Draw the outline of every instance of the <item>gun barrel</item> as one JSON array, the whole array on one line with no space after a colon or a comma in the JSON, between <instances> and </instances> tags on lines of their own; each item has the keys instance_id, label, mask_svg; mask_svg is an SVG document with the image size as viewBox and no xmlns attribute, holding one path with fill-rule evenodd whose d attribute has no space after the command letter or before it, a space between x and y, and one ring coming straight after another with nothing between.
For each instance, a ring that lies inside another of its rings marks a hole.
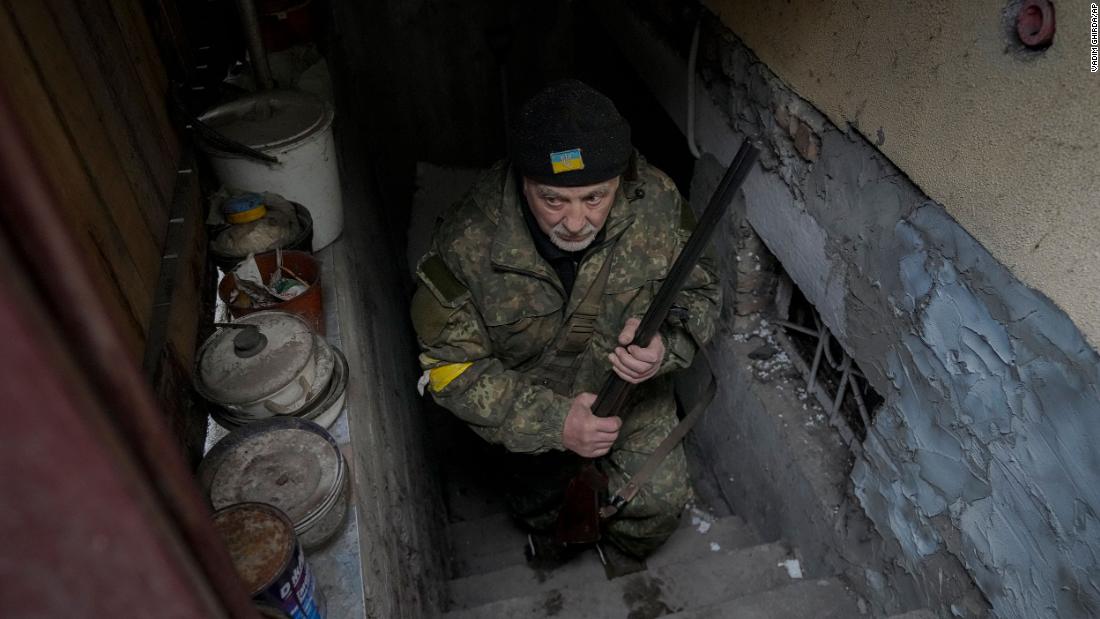
<instances>
[{"instance_id":1,"label":"gun barrel","mask_svg":"<svg viewBox=\"0 0 1100 619\"><path fill-rule=\"evenodd\" d=\"M642 320L632 343L643 346L653 338L666 318L676 296L682 288L717 228L718 223L728 210L733 195L744 181L759 155L759 150L746 139L742 144L711 198L695 229L674 263ZM592 409L595 416L606 417L617 415L632 390L633 385L623 380L612 371L597 396Z\"/></svg>"}]
</instances>

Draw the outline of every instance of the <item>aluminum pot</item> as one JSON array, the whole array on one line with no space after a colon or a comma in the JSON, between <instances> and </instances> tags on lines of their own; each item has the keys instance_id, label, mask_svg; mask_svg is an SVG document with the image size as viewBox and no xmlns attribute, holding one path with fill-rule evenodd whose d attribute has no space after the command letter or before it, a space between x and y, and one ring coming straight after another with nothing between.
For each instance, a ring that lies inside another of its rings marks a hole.
<instances>
[{"instance_id":1,"label":"aluminum pot","mask_svg":"<svg viewBox=\"0 0 1100 619\"><path fill-rule=\"evenodd\" d=\"M321 336L316 336L317 361L316 380L313 385L313 390L305 405L295 411L292 416L301 419L315 422L326 429L330 428L342 412L346 398L346 389L348 378L348 367L346 359L339 349L328 344ZM238 413L213 402L208 409L213 420L224 428L231 431L260 420L242 416Z\"/></svg>"},{"instance_id":2,"label":"aluminum pot","mask_svg":"<svg viewBox=\"0 0 1100 619\"><path fill-rule=\"evenodd\" d=\"M297 230L287 241L272 246L267 240L261 239L254 244L246 240L235 252L227 253L223 247L224 243L214 242L221 236L230 233L234 224L220 224L209 228L208 235L211 240L209 251L211 261L225 273L231 272L250 253L262 253L273 249L311 251L313 236L313 220L309 211L305 206L291 201L297 223ZM251 224L237 224L237 226L248 226ZM253 229L259 224L252 224Z\"/></svg>"},{"instance_id":3,"label":"aluminum pot","mask_svg":"<svg viewBox=\"0 0 1100 619\"><path fill-rule=\"evenodd\" d=\"M308 551L322 547L339 532L349 509L350 477L346 462L334 438L318 424L292 417L282 417L249 424L232 432L214 446L199 465L198 482L215 510L240 502L261 502L270 504L285 512L304 548Z\"/></svg>"},{"instance_id":4,"label":"aluminum pot","mask_svg":"<svg viewBox=\"0 0 1100 619\"><path fill-rule=\"evenodd\" d=\"M318 355L316 339L307 322L297 315L278 311L265 311L251 314L231 323L226 323L202 345L198 353L195 383L196 390L205 398L235 412L240 418L257 419L294 413L307 403L318 378Z\"/></svg>"}]
</instances>

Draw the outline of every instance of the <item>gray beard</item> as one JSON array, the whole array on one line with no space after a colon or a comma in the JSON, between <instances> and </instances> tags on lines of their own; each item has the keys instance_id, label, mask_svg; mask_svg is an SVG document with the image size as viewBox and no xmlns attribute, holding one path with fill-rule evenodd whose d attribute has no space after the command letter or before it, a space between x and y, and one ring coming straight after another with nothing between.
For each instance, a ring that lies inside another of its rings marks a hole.
<instances>
[{"instance_id":1,"label":"gray beard","mask_svg":"<svg viewBox=\"0 0 1100 619\"><path fill-rule=\"evenodd\" d=\"M581 251L591 245L597 235L598 230L589 223L582 231L588 236L580 241L566 241L558 235L569 235L562 224L559 224L553 228L548 236L553 244L564 251L571 252Z\"/></svg>"}]
</instances>

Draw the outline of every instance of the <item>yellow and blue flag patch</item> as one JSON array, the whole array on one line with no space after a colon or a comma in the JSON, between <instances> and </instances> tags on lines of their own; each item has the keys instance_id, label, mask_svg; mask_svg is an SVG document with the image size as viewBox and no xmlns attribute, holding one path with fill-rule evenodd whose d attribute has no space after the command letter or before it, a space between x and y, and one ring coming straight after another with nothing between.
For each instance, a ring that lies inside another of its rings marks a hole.
<instances>
[{"instance_id":1,"label":"yellow and blue flag patch","mask_svg":"<svg viewBox=\"0 0 1100 619\"><path fill-rule=\"evenodd\" d=\"M570 150L550 153L552 168L554 174L584 169L584 164L580 149L572 149Z\"/></svg>"}]
</instances>

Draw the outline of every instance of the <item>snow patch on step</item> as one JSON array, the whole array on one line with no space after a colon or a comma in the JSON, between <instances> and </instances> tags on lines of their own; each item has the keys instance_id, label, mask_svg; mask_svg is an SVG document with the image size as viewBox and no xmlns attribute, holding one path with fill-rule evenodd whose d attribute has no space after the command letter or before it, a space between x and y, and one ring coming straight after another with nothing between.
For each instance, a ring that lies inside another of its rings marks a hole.
<instances>
[{"instance_id":1,"label":"snow patch on step","mask_svg":"<svg viewBox=\"0 0 1100 619\"><path fill-rule=\"evenodd\" d=\"M793 579L803 579L803 574L799 560L795 559L788 559L778 564L778 567L782 567L786 569L789 577Z\"/></svg>"},{"instance_id":2,"label":"snow patch on step","mask_svg":"<svg viewBox=\"0 0 1100 619\"><path fill-rule=\"evenodd\" d=\"M710 529L714 520L713 516L693 506L690 508L691 522L692 527L696 529L701 534L706 534Z\"/></svg>"}]
</instances>

